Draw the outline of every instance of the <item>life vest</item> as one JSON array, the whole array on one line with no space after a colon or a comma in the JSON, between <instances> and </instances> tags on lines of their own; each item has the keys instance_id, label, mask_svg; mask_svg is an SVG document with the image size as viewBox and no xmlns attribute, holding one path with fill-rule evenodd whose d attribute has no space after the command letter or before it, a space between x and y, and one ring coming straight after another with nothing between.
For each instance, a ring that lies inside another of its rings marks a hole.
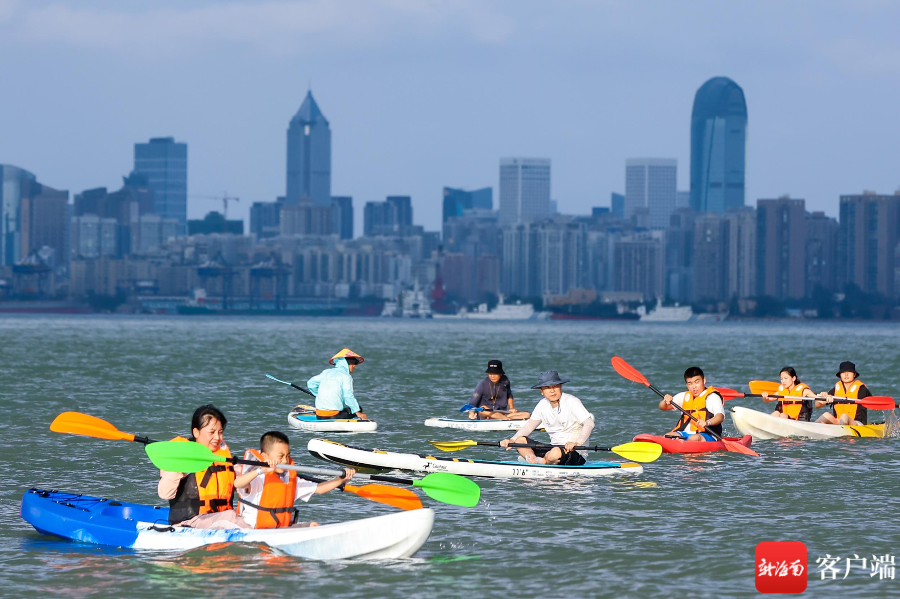
<instances>
[{"instance_id":1,"label":"life vest","mask_svg":"<svg viewBox=\"0 0 900 599\"><path fill-rule=\"evenodd\" d=\"M855 403L834 403L832 409L834 416L839 419L843 414L847 414L849 418L856 420L864 424L867 424L867 409ZM846 388L842 381L838 381L835 385L833 396L837 398L841 398L858 399L858 394L864 383L857 379L852 382Z\"/></svg>"},{"instance_id":2,"label":"life vest","mask_svg":"<svg viewBox=\"0 0 900 599\"><path fill-rule=\"evenodd\" d=\"M226 511L233 509L233 499L235 474L231 464L217 462L210 466L206 470L187 475L181 479L174 499L170 500L169 524L177 524L201 514ZM231 459L232 455L227 446L223 446L213 454ZM175 437L172 441L190 441L183 437Z\"/></svg>"},{"instance_id":3,"label":"life vest","mask_svg":"<svg viewBox=\"0 0 900 599\"><path fill-rule=\"evenodd\" d=\"M812 413L811 402L804 400L779 400L778 406L778 410L785 414L790 418L794 420L801 420L809 421ZM792 388L779 385L777 395L782 395L802 397L805 390L809 388L805 383L799 383Z\"/></svg>"},{"instance_id":4,"label":"life vest","mask_svg":"<svg viewBox=\"0 0 900 599\"><path fill-rule=\"evenodd\" d=\"M282 481L281 476L275 472L266 473L263 482L263 489L256 505L238 496L238 514L242 513L244 505L257 509L255 529L286 527L290 526L297 511L293 506L296 497L297 479L297 473L293 471L287 471L288 479L286 483ZM244 460L265 461L257 450L249 449L244 454ZM294 464L293 460L289 459L289 464Z\"/></svg>"},{"instance_id":5,"label":"life vest","mask_svg":"<svg viewBox=\"0 0 900 599\"><path fill-rule=\"evenodd\" d=\"M342 411L336 410L329 410L315 409L316 416L323 418L332 418L338 415Z\"/></svg>"},{"instance_id":6,"label":"life vest","mask_svg":"<svg viewBox=\"0 0 900 599\"><path fill-rule=\"evenodd\" d=\"M695 398L691 396L690 392L685 392L685 398L682 403L682 408L692 415L698 420L708 420L714 416L706 407L706 399L710 393L717 393L716 389L711 386L705 389L700 395ZM671 432L687 430L693 421L686 415L682 414L681 418ZM722 436L722 423L712 426L708 426L703 432L709 431L710 432Z\"/></svg>"}]
</instances>

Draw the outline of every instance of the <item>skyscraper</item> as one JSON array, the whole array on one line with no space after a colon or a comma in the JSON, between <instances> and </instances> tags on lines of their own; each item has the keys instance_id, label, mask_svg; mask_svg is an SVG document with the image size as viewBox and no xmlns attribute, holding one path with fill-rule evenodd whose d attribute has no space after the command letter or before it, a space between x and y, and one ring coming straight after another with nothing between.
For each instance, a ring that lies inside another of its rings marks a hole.
<instances>
[{"instance_id":1,"label":"skyscraper","mask_svg":"<svg viewBox=\"0 0 900 599\"><path fill-rule=\"evenodd\" d=\"M675 208L677 175L677 159L640 158L626 160L626 184L624 210L624 218L631 218L639 208L647 208L649 212L649 227L653 229L666 229L669 225L670 217Z\"/></svg>"},{"instance_id":2,"label":"skyscraper","mask_svg":"<svg viewBox=\"0 0 900 599\"><path fill-rule=\"evenodd\" d=\"M187 235L187 143L176 143L173 137L151 138L149 143L135 143L134 148L134 173L146 176L148 185L153 194L154 212L162 218L178 220L178 235Z\"/></svg>"},{"instance_id":3,"label":"skyscraper","mask_svg":"<svg viewBox=\"0 0 900 599\"><path fill-rule=\"evenodd\" d=\"M611 211L614 216L618 218L624 218L625 195L613 192L611 194Z\"/></svg>"},{"instance_id":4,"label":"skyscraper","mask_svg":"<svg viewBox=\"0 0 900 599\"><path fill-rule=\"evenodd\" d=\"M897 267L900 263L896 251L900 235L900 190L893 195L881 195L865 190L862 195L844 195L840 197L840 209L838 246L839 273L841 290L845 284L855 284L865 293L879 293L892 299L900 295L897 283Z\"/></svg>"},{"instance_id":5,"label":"skyscraper","mask_svg":"<svg viewBox=\"0 0 900 599\"><path fill-rule=\"evenodd\" d=\"M331 206L331 134L329 124L309 91L300 108L291 120L287 133L287 177L286 198L288 203L295 203L305 197L310 197L316 206Z\"/></svg>"},{"instance_id":6,"label":"skyscraper","mask_svg":"<svg viewBox=\"0 0 900 599\"><path fill-rule=\"evenodd\" d=\"M505 158L500 160L500 182L499 201L500 221L501 225L520 223L550 216L550 168L551 164L549 159L520 158Z\"/></svg>"},{"instance_id":7,"label":"skyscraper","mask_svg":"<svg viewBox=\"0 0 900 599\"><path fill-rule=\"evenodd\" d=\"M757 293L761 296L765 295L777 297L778 299L801 298L806 295L805 284L806 278L805 274L806 243L807 239L805 201L785 196L777 199L760 199L757 203L757 229L756 240L757 262Z\"/></svg>"},{"instance_id":8,"label":"skyscraper","mask_svg":"<svg viewBox=\"0 0 900 599\"><path fill-rule=\"evenodd\" d=\"M697 212L713 212L721 214L729 209L745 205L745 157L747 126L747 109L743 91L735 82L725 77L715 77L703 84L696 93L693 107L691 125L690 206Z\"/></svg>"},{"instance_id":9,"label":"skyscraper","mask_svg":"<svg viewBox=\"0 0 900 599\"><path fill-rule=\"evenodd\" d=\"M386 202L395 206L396 214L396 223L401 230L405 227L413 225L413 212L410 196L387 196Z\"/></svg>"},{"instance_id":10,"label":"skyscraper","mask_svg":"<svg viewBox=\"0 0 900 599\"><path fill-rule=\"evenodd\" d=\"M442 223L446 223L449 218L462 216L464 210L479 209L493 210L492 193L492 187L484 188L472 191L466 191L459 189L444 187L443 190L442 219Z\"/></svg>"},{"instance_id":11,"label":"skyscraper","mask_svg":"<svg viewBox=\"0 0 900 599\"><path fill-rule=\"evenodd\" d=\"M22 198L30 196L30 186L36 182L35 175L23 169L9 165L0 165L0 265L13 265L20 259L19 250L21 229L20 218L20 206Z\"/></svg>"},{"instance_id":12,"label":"skyscraper","mask_svg":"<svg viewBox=\"0 0 900 599\"><path fill-rule=\"evenodd\" d=\"M333 232L338 235L340 239L344 240L353 239L354 235L354 221L352 197L348 196L332 196L333 217L332 215Z\"/></svg>"}]
</instances>

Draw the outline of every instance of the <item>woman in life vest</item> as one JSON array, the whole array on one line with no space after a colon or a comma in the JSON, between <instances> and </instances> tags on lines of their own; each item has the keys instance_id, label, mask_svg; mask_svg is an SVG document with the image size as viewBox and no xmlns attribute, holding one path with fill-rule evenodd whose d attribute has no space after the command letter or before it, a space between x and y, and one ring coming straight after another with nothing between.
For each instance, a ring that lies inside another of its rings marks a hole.
<instances>
[{"instance_id":1,"label":"woman in life vest","mask_svg":"<svg viewBox=\"0 0 900 599\"><path fill-rule=\"evenodd\" d=\"M827 404L832 406L832 411L823 413L816 422L829 424L850 425L867 425L867 409L853 402L845 401L849 399L861 399L872 396L865 384L858 380L859 375L853 362L845 361L840 364L839 370L836 376L840 379L835 385L833 396L823 392L818 396L825 399L816 402L816 407L821 407Z\"/></svg>"},{"instance_id":2,"label":"woman in life vest","mask_svg":"<svg viewBox=\"0 0 900 599\"><path fill-rule=\"evenodd\" d=\"M197 528L251 528L248 524L236 514L233 508L234 481L235 475L231 464L215 463L202 472L188 474L161 470L158 486L158 496L170 502L169 524ZM192 417L190 438L176 437L173 441L195 441L209 448L214 454L230 458L231 454L222 436L228 419L210 403L196 409Z\"/></svg>"},{"instance_id":3,"label":"woman in life vest","mask_svg":"<svg viewBox=\"0 0 900 599\"><path fill-rule=\"evenodd\" d=\"M723 432L722 424L724 419L723 399L714 387L708 386L705 375L699 367L691 367L685 370L684 377L687 391L673 396L666 394L659 404L659 409L664 411L673 410L672 404L678 405L694 417L694 419L682 414L676 426L664 436L690 441L713 441L717 440L710 432L721 436Z\"/></svg>"},{"instance_id":4,"label":"woman in life vest","mask_svg":"<svg viewBox=\"0 0 900 599\"><path fill-rule=\"evenodd\" d=\"M297 522L298 510L293 506L297 499L307 502L313 495L326 493L349 482L356 470L345 467L343 476L321 482L305 480L294 471L275 468L280 464L294 465L290 455L290 443L288 437L280 431L268 431L261 436L259 450L249 449L244 454L244 460L265 462L268 466L237 465L235 484L238 494L237 512L249 526L260 529L265 528L318 526L317 522Z\"/></svg>"},{"instance_id":5,"label":"woman in life vest","mask_svg":"<svg viewBox=\"0 0 900 599\"><path fill-rule=\"evenodd\" d=\"M770 415L783 418L809 422L813 411L813 400L790 400L768 399L768 393L764 392L760 395L765 403L778 402L775 411ZM800 382L794 368L785 366L780 372L780 379L781 383L777 391L774 395L815 398L814 392L805 384Z\"/></svg>"}]
</instances>

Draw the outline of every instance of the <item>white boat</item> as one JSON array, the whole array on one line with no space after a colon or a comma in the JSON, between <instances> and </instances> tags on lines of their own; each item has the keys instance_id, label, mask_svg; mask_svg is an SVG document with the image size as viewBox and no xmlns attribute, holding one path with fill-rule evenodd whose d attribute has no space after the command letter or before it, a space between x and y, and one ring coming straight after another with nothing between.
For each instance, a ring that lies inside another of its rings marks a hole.
<instances>
[{"instance_id":1,"label":"white boat","mask_svg":"<svg viewBox=\"0 0 900 599\"><path fill-rule=\"evenodd\" d=\"M305 410L300 411L292 410L288 415L288 422L292 428L306 432L373 432L377 430L377 422L370 420L364 420L356 418L350 419L318 419L314 412L310 412Z\"/></svg>"},{"instance_id":2,"label":"white boat","mask_svg":"<svg viewBox=\"0 0 900 599\"><path fill-rule=\"evenodd\" d=\"M322 560L353 559L384 559L410 557L425 543L433 527L434 512L428 508L396 512L381 516L304 528L248 529L202 529L168 525L168 508L128 503L78 494L31 489L22 497L21 516L39 532L81 542L140 550L183 551L216 543L263 543L284 554L304 558Z\"/></svg>"},{"instance_id":3,"label":"white boat","mask_svg":"<svg viewBox=\"0 0 900 599\"><path fill-rule=\"evenodd\" d=\"M694 315L690 306L679 306L676 302L676 306L663 306L660 298L657 298L657 304L653 311L647 313L644 306L639 306L636 311L640 316L640 321L645 322L684 322L690 320Z\"/></svg>"},{"instance_id":4,"label":"white boat","mask_svg":"<svg viewBox=\"0 0 900 599\"><path fill-rule=\"evenodd\" d=\"M360 469L382 471L397 470L414 473L446 472L467 476L499 478L549 479L579 477L594 477L641 474L644 469L638 463L591 462L578 466L532 464L522 461L493 461L391 452L375 449L370 450L348 446L325 439L311 439L306 449L315 457L342 465Z\"/></svg>"},{"instance_id":5,"label":"white boat","mask_svg":"<svg viewBox=\"0 0 900 599\"><path fill-rule=\"evenodd\" d=\"M858 426L848 425L837 425L793 420L774 416L744 407L731 407L731 414L735 427L744 435L751 435L754 440L777 439L789 437L796 437L814 439L827 439L841 437L882 437L884 433L884 423Z\"/></svg>"},{"instance_id":6,"label":"white boat","mask_svg":"<svg viewBox=\"0 0 900 599\"><path fill-rule=\"evenodd\" d=\"M445 428L472 431L504 431L517 430L523 426L526 420L514 420L492 419L481 420L463 419L435 418L430 418L424 421L425 426L439 428Z\"/></svg>"},{"instance_id":7,"label":"white boat","mask_svg":"<svg viewBox=\"0 0 900 599\"><path fill-rule=\"evenodd\" d=\"M506 304L501 294L498 304L493 310L489 310L486 303L479 304L476 310L469 312L466 308L462 308L457 314L434 314L433 317L439 319L470 319L493 320L548 320L551 313L535 311L532 304L519 301L514 304Z\"/></svg>"}]
</instances>

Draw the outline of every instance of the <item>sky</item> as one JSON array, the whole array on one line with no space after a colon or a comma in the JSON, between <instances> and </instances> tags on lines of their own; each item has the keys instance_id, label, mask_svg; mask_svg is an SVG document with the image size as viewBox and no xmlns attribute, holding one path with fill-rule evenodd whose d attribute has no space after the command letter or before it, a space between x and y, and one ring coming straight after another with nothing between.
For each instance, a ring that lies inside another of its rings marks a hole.
<instances>
[{"instance_id":1,"label":"sky","mask_svg":"<svg viewBox=\"0 0 900 599\"><path fill-rule=\"evenodd\" d=\"M101 185L116 190L133 166L133 143L167 135L189 144L188 194L240 196L228 217L247 216L252 201L272 201L285 192L286 128L310 87L332 130L332 194L354 196L357 235L361 233L363 203L393 195L412 195L415 222L435 231L440 228L442 187L493 188L497 206L500 157L539 157L552 159L551 194L564 214L587 214L593 206L608 206L611 192L624 192L625 159L639 157L677 158L679 189L689 189L690 115L695 92L709 77L728 76L743 88L748 105L747 204L787 194L807 200L807 208L837 216L839 195L870 190L891 194L900 187L900 35L900 4L889 0L709 1L355 0L264 1L0 0L0 162L28 169L44 184L75 193ZM221 201L189 199L189 219L221 208Z\"/></svg>"}]
</instances>

